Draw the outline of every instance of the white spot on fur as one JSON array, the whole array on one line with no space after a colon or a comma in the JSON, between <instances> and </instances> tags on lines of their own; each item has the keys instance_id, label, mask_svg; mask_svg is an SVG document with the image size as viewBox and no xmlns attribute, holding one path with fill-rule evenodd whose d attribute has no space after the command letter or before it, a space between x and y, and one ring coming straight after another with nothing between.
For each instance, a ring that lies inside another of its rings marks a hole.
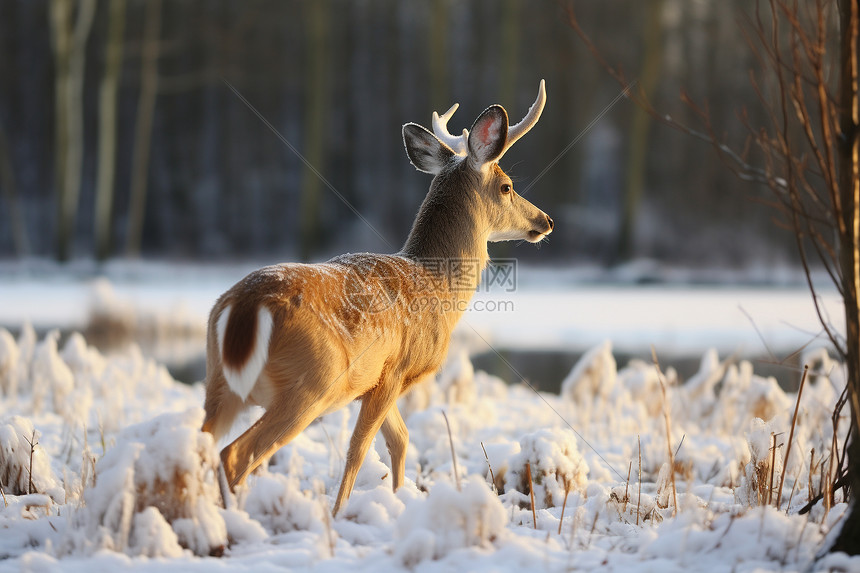
<instances>
[{"instance_id":1,"label":"white spot on fur","mask_svg":"<svg viewBox=\"0 0 860 573\"><path fill-rule=\"evenodd\" d=\"M258 310L256 335L254 341L254 347L247 361L240 368L235 369L223 364L223 356L224 338L230 314L231 307L227 305L220 315L216 326L219 352L222 357L222 366L225 378L231 390L245 401L253 389L268 358L268 351L273 322L271 313L264 305Z\"/></svg>"}]
</instances>

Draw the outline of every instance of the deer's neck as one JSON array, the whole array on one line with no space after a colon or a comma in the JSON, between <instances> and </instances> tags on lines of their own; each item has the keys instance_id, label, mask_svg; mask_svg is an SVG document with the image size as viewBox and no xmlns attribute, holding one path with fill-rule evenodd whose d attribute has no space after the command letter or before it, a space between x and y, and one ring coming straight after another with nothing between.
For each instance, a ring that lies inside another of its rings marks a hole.
<instances>
[{"instance_id":1,"label":"deer's neck","mask_svg":"<svg viewBox=\"0 0 860 573\"><path fill-rule=\"evenodd\" d=\"M454 291L470 298L480 282L480 276L489 259L487 250L488 228L480 216L475 193L471 185L453 184L439 176L435 180L419 211L401 254L425 265L430 272L441 274L440 278L452 285ZM453 179L459 174L448 174Z\"/></svg>"}]
</instances>

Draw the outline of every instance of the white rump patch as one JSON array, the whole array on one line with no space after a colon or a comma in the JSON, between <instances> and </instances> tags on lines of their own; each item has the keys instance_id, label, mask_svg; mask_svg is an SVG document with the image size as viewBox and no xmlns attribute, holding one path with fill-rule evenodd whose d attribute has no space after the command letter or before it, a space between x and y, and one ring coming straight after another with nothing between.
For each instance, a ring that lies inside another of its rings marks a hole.
<instances>
[{"instance_id":1,"label":"white rump patch","mask_svg":"<svg viewBox=\"0 0 860 573\"><path fill-rule=\"evenodd\" d=\"M254 341L254 347L248 359L243 366L238 369L234 369L223 364L223 354L224 338L230 314L231 307L227 305L220 315L217 324L218 348L222 358L222 366L225 378L231 390L245 401L253 389L260 374L268 358L268 351L273 323L272 313L263 305L258 309L256 335Z\"/></svg>"}]
</instances>

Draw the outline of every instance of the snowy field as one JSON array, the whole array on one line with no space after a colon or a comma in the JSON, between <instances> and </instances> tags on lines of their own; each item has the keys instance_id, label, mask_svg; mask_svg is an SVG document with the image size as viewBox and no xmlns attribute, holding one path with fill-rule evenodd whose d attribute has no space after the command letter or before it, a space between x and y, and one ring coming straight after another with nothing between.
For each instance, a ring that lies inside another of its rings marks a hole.
<instances>
[{"instance_id":1,"label":"snowy field","mask_svg":"<svg viewBox=\"0 0 860 573\"><path fill-rule=\"evenodd\" d=\"M203 387L175 382L163 366L134 348L105 355L76 334L59 344L56 334L38 335L32 329L84 330L94 311L116 313L128 327L195 337L215 297L248 269L118 269L94 284L85 271L47 279L34 271L0 274L0 323L21 331L17 337L0 332L0 571L204 570L429 571L613 570L618 571L743 571L860 570L860 558L816 557L837 530L846 507L837 491L832 508L815 499L828 473L834 438L830 414L844 384L841 368L826 355L812 305L803 287L608 287L564 278L520 284L516 292L478 293L477 302L513 301L504 311L475 307L467 315L445 368L436 379L400 400L410 436L405 486L391 492L388 454L380 437L367 457L348 505L336 518L329 515L357 408L356 404L322 418L274 456L267 468L252 476L229 510L221 509L214 469L218 447L201 431ZM561 383L561 394L536 393L514 374L505 381L474 370L467 351L484 351L488 343L499 349L590 349ZM811 366L788 451L797 395L781 389L796 386L801 373L787 369L784 381L758 376L752 363L733 358L735 354L771 352L780 357L810 342L800 361ZM647 352L650 345L666 355L695 352L702 357L699 373L683 381L665 360L660 371L646 360L617 365L613 352ZM237 435L260 414L251 410L233 429ZM838 325L839 306L833 297L823 300ZM845 425L835 433L841 451Z\"/></svg>"}]
</instances>

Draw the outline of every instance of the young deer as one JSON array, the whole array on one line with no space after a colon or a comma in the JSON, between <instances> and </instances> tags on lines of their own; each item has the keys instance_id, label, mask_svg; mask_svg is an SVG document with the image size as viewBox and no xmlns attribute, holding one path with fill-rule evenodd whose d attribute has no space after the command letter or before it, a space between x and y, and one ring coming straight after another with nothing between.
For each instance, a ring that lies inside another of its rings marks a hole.
<instances>
[{"instance_id":1,"label":"young deer","mask_svg":"<svg viewBox=\"0 0 860 573\"><path fill-rule=\"evenodd\" d=\"M257 404L266 409L260 420L220 452L223 470L230 489L319 417L359 398L361 404L334 510L335 515L348 499L357 474L375 434L381 429L391 456L394 490L403 483L408 432L396 404L398 397L419 382L436 374L446 354L451 334L479 282L481 270L488 261L487 241L513 240L540 241L553 230L553 219L514 192L512 182L496 163L510 146L536 124L546 100L543 80L537 98L523 121L509 128L507 113L500 105L489 106L461 136L450 135L446 126L458 104L441 117L433 113L433 133L416 124L404 124L403 137L409 159L418 170L435 175L403 249L395 255L347 254L321 264L279 264L254 271L221 296L212 309L208 322L205 421L202 428L220 440L246 405Z\"/></svg>"}]
</instances>

